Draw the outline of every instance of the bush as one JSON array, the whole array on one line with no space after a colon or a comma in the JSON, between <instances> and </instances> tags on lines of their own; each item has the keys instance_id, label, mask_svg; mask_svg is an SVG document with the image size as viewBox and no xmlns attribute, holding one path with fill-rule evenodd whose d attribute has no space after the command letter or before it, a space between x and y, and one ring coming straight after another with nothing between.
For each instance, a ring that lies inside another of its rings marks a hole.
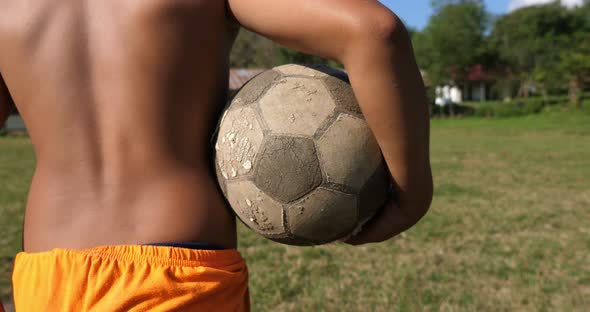
<instances>
[{"instance_id":1,"label":"bush","mask_svg":"<svg viewBox=\"0 0 590 312\"><path fill-rule=\"evenodd\" d=\"M562 107L568 105L569 99L567 95L561 95L557 96L549 96L545 98L540 96L523 99L522 98L516 99L510 102L491 101L483 102L475 102L465 103L475 109L473 116L484 117L497 117L501 118L522 116L540 113L546 111L559 111L563 109Z\"/></svg>"},{"instance_id":2,"label":"bush","mask_svg":"<svg viewBox=\"0 0 590 312\"><path fill-rule=\"evenodd\" d=\"M552 113L561 112L565 110L567 110L567 108L566 106L558 105L550 105L552 106L547 106L543 108L542 112L545 113Z\"/></svg>"},{"instance_id":3,"label":"bush","mask_svg":"<svg viewBox=\"0 0 590 312\"><path fill-rule=\"evenodd\" d=\"M524 103L522 107L522 111L524 115L535 114L542 112L545 106L546 106L542 100L541 101L537 100L532 100Z\"/></svg>"},{"instance_id":4,"label":"bush","mask_svg":"<svg viewBox=\"0 0 590 312\"><path fill-rule=\"evenodd\" d=\"M493 105L486 105L482 107L480 108L482 109L476 109L476 116L487 117L494 117L495 114Z\"/></svg>"},{"instance_id":5,"label":"bush","mask_svg":"<svg viewBox=\"0 0 590 312\"><path fill-rule=\"evenodd\" d=\"M489 102L472 103L468 104L474 109L474 116L481 117L505 117L514 114L517 109L515 106L516 104L511 102L505 103L506 102L488 101Z\"/></svg>"},{"instance_id":6,"label":"bush","mask_svg":"<svg viewBox=\"0 0 590 312\"><path fill-rule=\"evenodd\" d=\"M459 116L472 116L475 114L475 110L473 106L468 105L464 105L453 103L452 108L454 115ZM436 116L440 116L441 114L445 116L451 116L451 109L450 105L447 105L441 108L435 105L431 106L431 115Z\"/></svg>"},{"instance_id":7,"label":"bush","mask_svg":"<svg viewBox=\"0 0 590 312\"><path fill-rule=\"evenodd\" d=\"M461 116L471 116L492 118L493 117L503 118L523 116L545 112L554 112L566 110L571 106L568 95L554 95L545 97L540 96L530 97L526 99L519 98L509 102L496 101L474 102L465 102L460 105L455 104L455 114ZM583 100L583 109L590 107L590 93L585 93ZM443 114L450 115L448 106L444 109Z\"/></svg>"},{"instance_id":8,"label":"bush","mask_svg":"<svg viewBox=\"0 0 590 312\"><path fill-rule=\"evenodd\" d=\"M524 115L524 113L522 107L524 107L523 103L508 102L500 105L496 105L494 108L494 117L498 117L502 118L509 117L515 117Z\"/></svg>"}]
</instances>

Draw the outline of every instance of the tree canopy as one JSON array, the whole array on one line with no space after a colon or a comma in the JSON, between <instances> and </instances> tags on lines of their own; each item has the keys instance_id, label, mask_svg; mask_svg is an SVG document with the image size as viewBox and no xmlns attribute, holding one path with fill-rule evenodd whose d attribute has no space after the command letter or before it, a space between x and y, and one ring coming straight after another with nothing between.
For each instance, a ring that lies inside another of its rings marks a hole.
<instances>
[{"instance_id":1,"label":"tree canopy","mask_svg":"<svg viewBox=\"0 0 590 312\"><path fill-rule=\"evenodd\" d=\"M435 12L424 30L415 32L412 37L419 65L426 71L431 82L438 83L460 82L474 65L483 66L488 71L505 74L510 73L511 77L498 77L498 80L515 78L520 81L522 90L528 90L531 85L544 92L569 88L571 94L588 87L590 77L590 1L586 0L583 6L570 9L561 6L559 2L525 7L505 15L494 17L487 12L481 0L431 0Z\"/></svg>"},{"instance_id":2,"label":"tree canopy","mask_svg":"<svg viewBox=\"0 0 590 312\"><path fill-rule=\"evenodd\" d=\"M414 44L419 65L428 72L429 78L433 83L441 83L451 80L463 80L473 64L478 64L486 52L485 47L485 34L487 27L488 15L481 1L467 0L438 0L432 1L437 13L431 19L425 30L414 35Z\"/></svg>"},{"instance_id":3,"label":"tree canopy","mask_svg":"<svg viewBox=\"0 0 590 312\"><path fill-rule=\"evenodd\" d=\"M241 28L234 44L230 58L230 66L234 67L249 68L270 68L275 66L289 63L312 64L320 64L329 65L335 67L342 67L336 63L317 56L311 55L278 45L272 41L257 34Z\"/></svg>"}]
</instances>

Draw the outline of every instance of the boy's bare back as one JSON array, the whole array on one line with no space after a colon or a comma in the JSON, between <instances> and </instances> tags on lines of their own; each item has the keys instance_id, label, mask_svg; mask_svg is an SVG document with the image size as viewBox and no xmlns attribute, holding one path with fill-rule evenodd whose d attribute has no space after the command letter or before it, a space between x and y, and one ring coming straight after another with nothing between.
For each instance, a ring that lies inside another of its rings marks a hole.
<instances>
[{"instance_id":1,"label":"boy's bare back","mask_svg":"<svg viewBox=\"0 0 590 312\"><path fill-rule=\"evenodd\" d=\"M24 248L30 252L48 250L56 247L76 249L102 245L139 244L180 241L202 241L229 248L236 247L235 220L219 192L212 170L209 141L224 103L227 89L228 55L239 24L285 45L342 62L350 74L355 93L388 162L399 198L392 201L369 229L350 242L355 244L387 239L411 226L422 217L430 205L432 185L428 155L428 115L423 86L405 30L393 14L374 0L100 0L65 1L1 0L0 5L0 73L10 93L0 94L0 125L2 121L2 110L11 95L27 125L37 155L37 166L30 191L25 220Z\"/></svg>"},{"instance_id":2,"label":"boy's bare back","mask_svg":"<svg viewBox=\"0 0 590 312\"><path fill-rule=\"evenodd\" d=\"M28 252L55 248L84 248L98 245L184 241L204 241L229 248L235 246L234 220L219 194L210 169L209 139L224 103L227 85L227 57L235 32L226 16L225 1L200 0L196 1L113 1L37 1L9 0L0 2L0 71L29 130L38 161L26 211L24 246Z\"/></svg>"}]
</instances>

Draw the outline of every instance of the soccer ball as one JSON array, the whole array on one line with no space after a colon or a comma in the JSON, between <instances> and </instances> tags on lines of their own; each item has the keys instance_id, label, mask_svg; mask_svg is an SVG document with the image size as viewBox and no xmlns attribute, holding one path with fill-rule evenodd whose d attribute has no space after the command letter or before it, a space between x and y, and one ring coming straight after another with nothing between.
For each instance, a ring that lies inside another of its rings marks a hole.
<instances>
[{"instance_id":1,"label":"soccer ball","mask_svg":"<svg viewBox=\"0 0 590 312\"><path fill-rule=\"evenodd\" d=\"M380 148L362 115L345 73L328 67L289 64L266 71L255 77L241 88L226 109L220 122L215 140L215 162L218 181L225 196L237 216L250 228L269 239L292 245L318 245L349 237L374 215L386 200L389 178Z\"/></svg>"}]
</instances>

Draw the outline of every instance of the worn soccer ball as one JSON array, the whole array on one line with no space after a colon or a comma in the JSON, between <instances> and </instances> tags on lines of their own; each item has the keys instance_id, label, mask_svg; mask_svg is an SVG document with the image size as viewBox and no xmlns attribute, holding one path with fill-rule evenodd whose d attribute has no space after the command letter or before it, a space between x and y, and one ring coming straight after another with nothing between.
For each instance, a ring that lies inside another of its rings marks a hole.
<instances>
[{"instance_id":1,"label":"worn soccer ball","mask_svg":"<svg viewBox=\"0 0 590 312\"><path fill-rule=\"evenodd\" d=\"M249 227L263 236L282 243L296 245L318 245L345 238L355 233L384 203L387 196L388 176L380 148L362 115L345 73L328 67L295 65L291 64L266 71L250 80L236 95L226 109L220 122L215 141L215 163L219 184L236 215Z\"/></svg>"}]
</instances>

